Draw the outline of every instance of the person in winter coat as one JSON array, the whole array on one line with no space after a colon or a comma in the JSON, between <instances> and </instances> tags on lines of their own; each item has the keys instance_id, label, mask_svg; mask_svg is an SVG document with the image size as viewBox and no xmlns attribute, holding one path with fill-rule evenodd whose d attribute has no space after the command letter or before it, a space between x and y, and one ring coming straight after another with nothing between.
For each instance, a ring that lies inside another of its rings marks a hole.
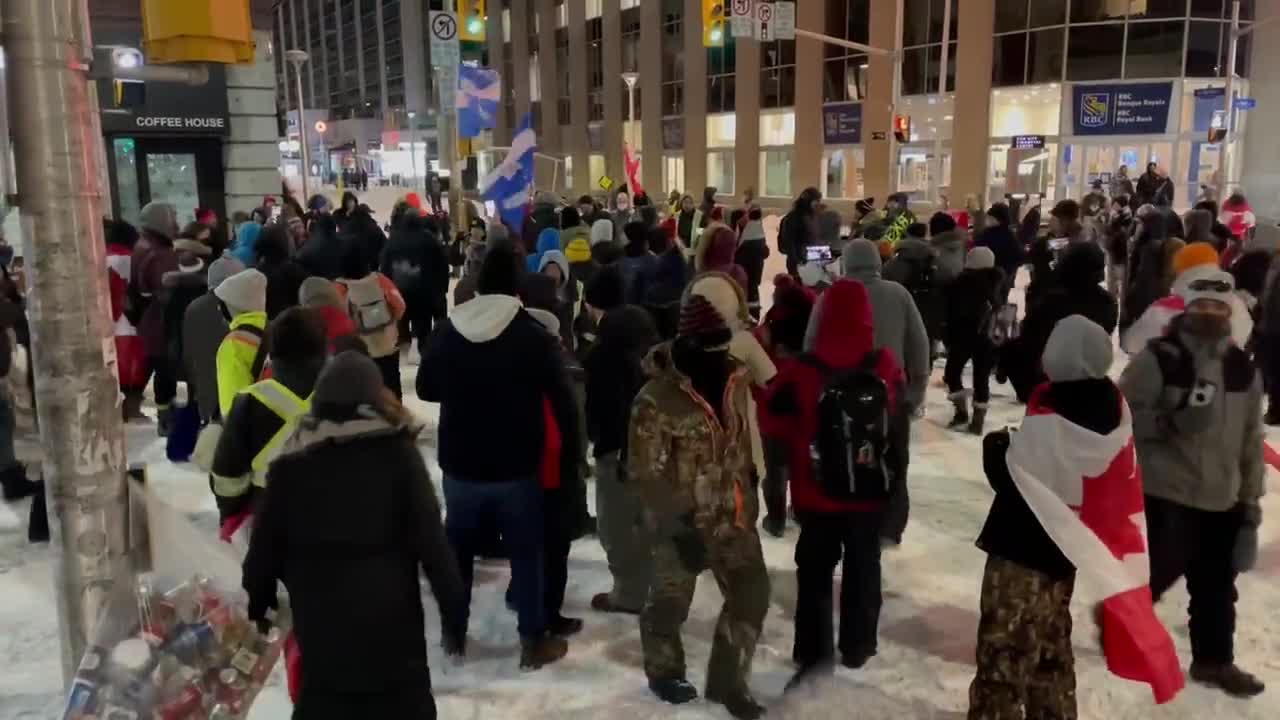
<instances>
[{"instance_id":1,"label":"person in winter coat","mask_svg":"<svg viewBox=\"0 0 1280 720\"><path fill-rule=\"evenodd\" d=\"M592 228L582 223L578 210L572 207L562 209L560 217L561 226L559 235L560 249L568 260L574 279L584 284L588 283L596 268L592 255Z\"/></svg>"},{"instance_id":2,"label":"person in winter coat","mask_svg":"<svg viewBox=\"0 0 1280 720\"><path fill-rule=\"evenodd\" d=\"M945 289L965 268L968 243L965 232L957 228L955 220L948 213L938 212L931 217L929 225L930 243L937 258L938 280Z\"/></svg>"},{"instance_id":3,"label":"person in winter coat","mask_svg":"<svg viewBox=\"0 0 1280 720\"><path fill-rule=\"evenodd\" d=\"M560 231L555 228L545 228L538 236L534 250L526 258L526 269L532 273L538 273L541 265L542 256L546 253L552 251L560 252Z\"/></svg>"},{"instance_id":4,"label":"person in winter coat","mask_svg":"<svg viewBox=\"0 0 1280 720\"><path fill-rule=\"evenodd\" d=\"M623 230L627 224L638 219L638 212L632 205L632 199L625 187L615 194L613 205L613 209L609 214L615 230L615 242L621 246L625 241Z\"/></svg>"},{"instance_id":5,"label":"person in winter coat","mask_svg":"<svg viewBox=\"0 0 1280 720\"><path fill-rule=\"evenodd\" d=\"M769 579L756 526L758 503L754 492L748 420L748 371L728 351L733 334L719 310L703 296L695 294L683 301L677 340L654 349L646 361L650 377L633 404L628 444L628 479L642 496L653 534L650 550L655 572L640 620L645 671L651 691L666 702L680 704L697 698L697 690L688 682L680 633L693 599L698 575L710 568L726 600L714 633L705 691L707 701L723 704L735 718L753 720L765 712L748 689L752 661L769 603Z\"/></svg>"},{"instance_id":6,"label":"person in winter coat","mask_svg":"<svg viewBox=\"0 0 1280 720\"><path fill-rule=\"evenodd\" d=\"M891 350L875 348L871 304L866 289L857 281L848 278L837 281L820 298L809 321L818 331L805 340L806 359L788 365L788 374L777 377L761 406L777 420L771 424L786 447L791 493L801 534L796 544L797 586L795 642L792 657L800 667L792 686L814 671L834 664L832 578L837 563L844 554L844 588L841 593L839 643L843 666L859 669L877 652L877 628L881 604L880 529L881 502L839 502L827 497L815 472L811 449L819 432L818 404L826 381L835 374L865 368L885 383L889 400L886 409L891 416L901 414L906 379ZM890 440L886 455L901 452Z\"/></svg>"},{"instance_id":7,"label":"person in winter coat","mask_svg":"<svg viewBox=\"0 0 1280 720\"><path fill-rule=\"evenodd\" d=\"M406 311L406 303L395 283L385 275L369 270L365 253L360 248L350 247L344 267L343 278L334 282L339 298L344 303L360 337L366 345L371 358L383 374L384 383L398 401L403 397L399 360L399 324Z\"/></svg>"},{"instance_id":8,"label":"person in winter coat","mask_svg":"<svg viewBox=\"0 0 1280 720\"><path fill-rule=\"evenodd\" d=\"M1067 718L1076 716L1074 660L1071 644L1071 604L1076 570L1042 526L1013 481L1007 462L1011 432L1006 429L988 435L983 442L983 467L995 496L976 546L987 554L981 593L981 612L976 651L976 675L970 687L968 717L974 720L1029 717ZM1031 404L1036 413L1052 412L1096 436L1108 436L1121 425L1123 397L1107 376L1112 363L1112 343L1107 333L1085 317L1076 315L1058 322L1045 348L1043 363L1049 382L1039 387ZM1062 452L1062 448L1046 447L1044 452Z\"/></svg>"},{"instance_id":9,"label":"person in winter coat","mask_svg":"<svg viewBox=\"0 0 1280 720\"><path fill-rule=\"evenodd\" d=\"M622 232L621 228L614 227L612 220L605 220L608 224L604 224L600 219L593 224L591 231L591 256L597 269L614 264L623 257L623 244L616 240L615 234Z\"/></svg>"},{"instance_id":10,"label":"person in winter coat","mask_svg":"<svg viewBox=\"0 0 1280 720\"><path fill-rule=\"evenodd\" d=\"M928 382L932 369L931 347L923 319L910 292L900 284L880 278L880 258L877 246L867 240L850 241L841 259L842 276L859 281L867 289L873 317L874 346L887 349L898 359L905 373L904 410L893 427L893 436L897 447L902 450L892 458L899 464L891 474L894 484L883 520L882 537L894 544L900 544L908 521L909 509L908 473L910 436L910 417L923 406ZM818 326L811 319L806 335L806 340L816 334Z\"/></svg>"},{"instance_id":11,"label":"person in winter coat","mask_svg":"<svg viewBox=\"0 0 1280 720\"><path fill-rule=\"evenodd\" d=\"M1238 240L1243 241L1257 224L1256 217L1248 201L1242 193L1236 191L1222 205L1221 213L1217 219L1230 230L1232 236Z\"/></svg>"},{"instance_id":12,"label":"person in winter coat","mask_svg":"<svg viewBox=\"0 0 1280 720\"><path fill-rule=\"evenodd\" d=\"M255 382L236 393L231 409L223 415L223 430L218 439L210 472L210 484L218 507L221 524L254 513L267 482L268 468L296 425L296 421L308 410L312 391L326 358L326 346L323 322L318 314L308 309L290 308L268 327L272 378Z\"/></svg>"},{"instance_id":13,"label":"person in winter coat","mask_svg":"<svg viewBox=\"0 0 1280 720\"><path fill-rule=\"evenodd\" d=\"M658 233L652 233L650 237L651 249L661 239L661 247L666 248L657 253L658 259L652 280L647 286L641 303L653 317L661 338L665 340L674 339L678 324L679 308L682 296L690 278L690 271L683 248L678 241L664 237L659 238Z\"/></svg>"},{"instance_id":14,"label":"person in winter coat","mask_svg":"<svg viewBox=\"0 0 1280 720\"><path fill-rule=\"evenodd\" d=\"M652 576L649 540L641 502L634 483L629 481L627 437L632 404L646 378L641 364L645 356L659 340L657 329L650 315L638 306L618 303L605 309L599 322L596 342L585 356L586 392L585 417L596 465L596 513L601 543L604 548L613 582L612 590L592 597L592 608L601 612L638 614L644 605ZM594 286L588 289L587 302L597 301Z\"/></svg>"},{"instance_id":15,"label":"person in winter coat","mask_svg":"<svg viewBox=\"0 0 1280 720\"><path fill-rule=\"evenodd\" d=\"M931 352L941 340L945 318L944 298L945 276L939 269L936 253L927 240L908 235L899 241L892 249L892 257L884 263L882 273L885 280L897 283L906 288L913 299L926 328Z\"/></svg>"},{"instance_id":16,"label":"person in winter coat","mask_svg":"<svg viewBox=\"0 0 1280 720\"><path fill-rule=\"evenodd\" d=\"M256 262L257 252L257 245L260 235L265 228L257 222L250 221L238 225L236 229L236 241L231 254L245 266L251 266Z\"/></svg>"},{"instance_id":17,"label":"person in winter coat","mask_svg":"<svg viewBox=\"0 0 1280 720\"><path fill-rule=\"evenodd\" d=\"M1122 195L1113 199L1106 233L1107 277L1107 287L1112 296L1120 299L1123 295L1123 289L1126 284L1127 267L1129 256L1129 245L1134 235L1135 219L1130 207L1130 200Z\"/></svg>"},{"instance_id":18,"label":"person in winter coat","mask_svg":"<svg viewBox=\"0 0 1280 720\"><path fill-rule=\"evenodd\" d=\"M176 395L177 387L176 370L169 361L164 319L167 296L163 284L163 274L178 270L178 258L173 244L178 231L175 208L171 204L153 201L141 210L141 239L135 246L131 262L131 283L135 297L144 308L141 312L138 330L149 366L154 374L153 392L158 411L158 431L161 437L168 436L172 415L170 404Z\"/></svg>"},{"instance_id":19,"label":"person in winter coat","mask_svg":"<svg viewBox=\"0 0 1280 720\"><path fill-rule=\"evenodd\" d=\"M286 228L276 224L263 229L255 244L255 257L252 265L267 277L266 312L268 322L278 316L289 308L297 305L299 288L308 275L308 271L290 257L289 242Z\"/></svg>"},{"instance_id":20,"label":"person in winter coat","mask_svg":"<svg viewBox=\"0 0 1280 720\"><path fill-rule=\"evenodd\" d=\"M1135 201L1138 206L1149 204L1159 207L1172 207L1174 192L1173 183L1159 167L1158 163L1150 162L1147 166L1146 172L1137 179Z\"/></svg>"},{"instance_id":21,"label":"person in winter coat","mask_svg":"<svg viewBox=\"0 0 1280 720\"><path fill-rule=\"evenodd\" d=\"M267 278L257 269L248 269L229 277L213 291L219 302L219 308L229 325L228 333L218 347L215 361L217 374L218 417L226 418L237 394L260 378L267 359L266 347L263 341L267 324L265 305Z\"/></svg>"},{"instance_id":22,"label":"person in winter coat","mask_svg":"<svg viewBox=\"0 0 1280 720\"><path fill-rule=\"evenodd\" d=\"M317 313L324 322L326 339L330 355L337 354L341 339L360 336L356 326L349 314L335 283L318 277L311 277L304 281L299 290L299 303L302 307L310 309Z\"/></svg>"},{"instance_id":23,"label":"person in winter coat","mask_svg":"<svg viewBox=\"0 0 1280 720\"><path fill-rule=\"evenodd\" d=\"M184 346L185 337L184 328L186 310L197 299L205 295L208 289L207 266L210 248L192 240L177 240L174 245L179 259L177 270L165 273L162 279L166 300L164 308L164 334L167 346L167 360L174 373L176 380L187 382L190 390L194 382L187 372L187 353ZM188 402L192 401L192 393L188 392Z\"/></svg>"},{"instance_id":24,"label":"person in winter coat","mask_svg":"<svg viewBox=\"0 0 1280 720\"><path fill-rule=\"evenodd\" d=\"M624 282L624 294L627 304L640 305L647 291L647 285L654 276L658 263L658 257L649 251L649 236L651 228L640 222L633 222L624 227L626 242L623 252L623 257L616 263Z\"/></svg>"},{"instance_id":25,"label":"person in winter coat","mask_svg":"<svg viewBox=\"0 0 1280 720\"><path fill-rule=\"evenodd\" d=\"M735 263L744 269L747 279L746 287L749 310L752 317L759 319L761 312L760 288L764 278L764 266L771 253L767 241L762 219L762 210L754 205L748 211L745 217L737 251L734 258Z\"/></svg>"},{"instance_id":26,"label":"person in winter coat","mask_svg":"<svg viewBox=\"0 0 1280 720\"><path fill-rule=\"evenodd\" d=\"M466 599L457 566L443 531L440 507L425 463L414 442L418 431L408 413L386 395L376 365L350 350L331 360L318 381L312 406L272 466L244 565L244 586L249 596L249 618L260 621L275 603L279 581L288 589L302 662L302 689L294 715L319 720L359 717L435 719L418 568L428 579L439 610L445 654L460 657L465 651ZM351 478L363 478L358 491L352 491Z\"/></svg>"},{"instance_id":27,"label":"person in winter coat","mask_svg":"<svg viewBox=\"0 0 1280 720\"><path fill-rule=\"evenodd\" d=\"M795 200L792 210L784 216L779 227L778 243L780 251L786 256L788 273L796 277L800 265L806 261L806 250L817 235L815 206L821 201L823 195L815 188L810 187L805 189Z\"/></svg>"},{"instance_id":28,"label":"person in winter coat","mask_svg":"<svg viewBox=\"0 0 1280 720\"><path fill-rule=\"evenodd\" d=\"M339 232L344 231L348 222L351 218L359 206L359 200L355 193L350 191L345 191L342 195L339 209L333 212L333 216Z\"/></svg>"},{"instance_id":29,"label":"person in winter coat","mask_svg":"<svg viewBox=\"0 0 1280 720\"><path fill-rule=\"evenodd\" d=\"M245 269L234 256L225 256L210 263L207 274L207 292L189 303L184 314L181 331L183 335L183 357L187 379L190 386L189 393L195 399L203 425L220 419L219 390L216 359L220 346L230 330L228 320L220 307L220 301L215 293L224 281Z\"/></svg>"},{"instance_id":30,"label":"person in winter coat","mask_svg":"<svg viewBox=\"0 0 1280 720\"><path fill-rule=\"evenodd\" d=\"M334 280L341 276L349 242L349 237L339 234L335 221L328 211L328 200L320 196L315 196L309 204L311 208L308 239L296 254L296 260L309 274Z\"/></svg>"},{"instance_id":31,"label":"person in winter coat","mask_svg":"<svg viewBox=\"0 0 1280 720\"><path fill-rule=\"evenodd\" d=\"M560 322L558 330L565 347L572 349L576 347L573 326L576 315L579 298L578 282L573 277L569 263L559 250L550 250L542 254L536 275L550 279L540 283L535 281L542 279L531 276L526 283L525 300L528 307L541 309L553 313Z\"/></svg>"},{"instance_id":32,"label":"person in winter coat","mask_svg":"<svg viewBox=\"0 0 1280 720\"><path fill-rule=\"evenodd\" d=\"M1184 574L1194 614L1191 623L1191 679L1238 697L1251 697L1264 692L1263 682L1234 664L1233 639L1236 622L1236 574L1252 569L1257 553L1257 528L1261 521L1260 499L1265 491L1261 381L1245 353L1230 342L1232 276L1218 271L1189 285L1185 292L1186 312L1174 320L1166 336L1153 341L1128 364L1119 383L1133 412L1136 447L1143 475L1153 598L1157 601Z\"/></svg>"},{"instance_id":33,"label":"person in winter coat","mask_svg":"<svg viewBox=\"0 0 1280 720\"><path fill-rule=\"evenodd\" d=\"M454 287L454 307L459 306L472 299L477 295L476 288L479 275L484 259L491 248L498 247L506 247L512 250L512 243L506 226L497 221L492 221L488 227L484 241L479 243L474 240L468 245L467 256L463 276Z\"/></svg>"},{"instance_id":34,"label":"person in winter coat","mask_svg":"<svg viewBox=\"0 0 1280 720\"><path fill-rule=\"evenodd\" d=\"M949 390L949 398L955 407L955 414L948 427L954 429L967 427L968 432L980 436L983 431L990 394L990 375L995 366L996 350L988 333L992 316L1002 305L1001 294L1005 284L1003 271L995 265L994 253L988 248L976 247L968 253L964 270L947 290L947 315L945 341L948 351L944 376ZM973 413L969 413L969 394L964 389L962 373L964 368L971 360L973 365Z\"/></svg>"},{"instance_id":35,"label":"person in winter coat","mask_svg":"<svg viewBox=\"0 0 1280 720\"><path fill-rule=\"evenodd\" d=\"M695 199L690 195L685 195L681 199L678 211L675 215L677 227L677 239L684 252L692 254L695 242L699 233L699 225L701 214L697 207Z\"/></svg>"},{"instance_id":36,"label":"person in winter coat","mask_svg":"<svg viewBox=\"0 0 1280 720\"><path fill-rule=\"evenodd\" d=\"M544 401L549 401L568 457L579 457L576 406L557 344L522 306L517 296L522 271L513 251L502 246L488 250L478 284L479 296L457 308L431 337L417 374L418 398L440 404L439 462L443 471L447 512L445 529L458 560L469 605L474 559L481 544L497 529L511 562L513 595L521 638L521 667L534 669L562 658L568 652L565 640L548 635L542 589L542 488L538 480L546 433ZM501 438L501 451L495 452L492 438Z\"/></svg>"},{"instance_id":37,"label":"person in winter coat","mask_svg":"<svg viewBox=\"0 0 1280 720\"><path fill-rule=\"evenodd\" d=\"M48 506L42 501L44 490L43 481L35 482L28 479L25 466L17 459L14 447L14 437L17 430L13 399L7 389L0 387L0 495L5 502L13 502L38 494L31 508L27 539L32 542L48 542ZM19 342L20 335L30 336L23 328L26 322L21 297L16 297L6 271L0 271L0 283L6 286L0 294L0 380L16 372L13 365L14 342ZM8 384L26 384L26 378L13 377Z\"/></svg>"},{"instance_id":38,"label":"person in winter coat","mask_svg":"<svg viewBox=\"0 0 1280 720\"><path fill-rule=\"evenodd\" d=\"M447 313L447 296L450 272L446 251L433 222L416 212L406 212L399 225L394 228L377 266L381 274L391 280L405 302L405 311L399 322L398 343L407 343L416 338L420 352L433 327L444 319ZM490 231L496 237L505 237L505 228Z\"/></svg>"},{"instance_id":39,"label":"person in winter coat","mask_svg":"<svg viewBox=\"0 0 1280 720\"><path fill-rule=\"evenodd\" d=\"M824 245L829 247L833 256L838 257L842 252L846 240L842 235L842 220L840 214L835 210L824 205L815 213L815 245Z\"/></svg>"},{"instance_id":40,"label":"person in winter coat","mask_svg":"<svg viewBox=\"0 0 1280 720\"><path fill-rule=\"evenodd\" d=\"M373 216L372 211L367 205L360 204L353 209L345 225L340 231L345 237L345 241L362 249L366 256L366 261L370 267L379 267L387 242L387 237L382 228Z\"/></svg>"},{"instance_id":41,"label":"person in winter coat","mask_svg":"<svg viewBox=\"0 0 1280 720\"><path fill-rule=\"evenodd\" d=\"M1150 305L1170 293L1174 277L1172 262L1175 255L1185 246L1184 242L1171 236L1169 230L1169 219L1154 208L1146 211L1139 209L1138 218L1141 228L1131 250L1127 271L1126 286L1119 326L1122 334L1143 314Z\"/></svg>"},{"instance_id":42,"label":"person in winter coat","mask_svg":"<svg viewBox=\"0 0 1280 720\"><path fill-rule=\"evenodd\" d=\"M1025 256L1025 249L1017 240L1013 230L1012 217L1009 207L1003 203L995 203L987 210L988 226L977 234L974 247L986 247L994 253L996 267L1002 270L1005 276L1005 284L1002 290L1001 303L1007 302L1008 296L1015 284L1017 275L1024 262Z\"/></svg>"},{"instance_id":43,"label":"person in winter coat","mask_svg":"<svg viewBox=\"0 0 1280 720\"><path fill-rule=\"evenodd\" d=\"M699 245L695 253L694 268L696 274L713 271L724 273L733 279L746 294L748 279L745 270L734 262L738 244L735 233L728 226L718 223L714 223L706 228L703 241Z\"/></svg>"},{"instance_id":44,"label":"person in winter coat","mask_svg":"<svg viewBox=\"0 0 1280 720\"><path fill-rule=\"evenodd\" d=\"M138 231L127 222L116 220L104 220L107 254L108 283L111 302L111 317L117 356L118 379L123 397L122 416L125 421L146 419L141 410L148 372L145 351L135 325L141 318L133 312L142 308L132 308L130 283L132 278L131 265L135 247L139 240Z\"/></svg>"}]
</instances>

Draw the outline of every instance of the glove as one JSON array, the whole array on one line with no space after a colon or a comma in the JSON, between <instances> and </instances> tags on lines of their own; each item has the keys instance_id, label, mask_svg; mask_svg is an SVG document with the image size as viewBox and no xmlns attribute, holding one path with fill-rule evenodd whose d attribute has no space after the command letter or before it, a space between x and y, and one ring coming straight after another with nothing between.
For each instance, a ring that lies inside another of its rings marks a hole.
<instances>
[{"instance_id":1,"label":"glove","mask_svg":"<svg viewBox=\"0 0 1280 720\"><path fill-rule=\"evenodd\" d=\"M466 637L465 634L454 631L443 631L441 643L444 654L449 658L456 663L460 663L465 656Z\"/></svg>"},{"instance_id":2,"label":"glove","mask_svg":"<svg viewBox=\"0 0 1280 720\"><path fill-rule=\"evenodd\" d=\"M1249 572L1255 567L1259 548L1258 530L1261 520L1261 510L1256 504L1242 503L1236 507L1241 516L1241 525L1233 550L1233 566L1237 573Z\"/></svg>"}]
</instances>

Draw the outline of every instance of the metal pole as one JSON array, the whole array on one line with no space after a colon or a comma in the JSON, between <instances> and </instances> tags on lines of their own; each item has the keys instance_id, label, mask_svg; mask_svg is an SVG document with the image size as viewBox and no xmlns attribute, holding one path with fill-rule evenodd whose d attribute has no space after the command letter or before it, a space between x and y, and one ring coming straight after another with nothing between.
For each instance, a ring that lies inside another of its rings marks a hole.
<instances>
[{"instance_id":1,"label":"metal pole","mask_svg":"<svg viewBox=\"0 0 1280 720\"><path fill-rule=\"evenodd\" d=\"M1241 4L1240 0L1232 0L1232 18L1226 71L1225 108L1224 126L1226 133L1220 148L1219 178L1216 189L1218 202L1222 203L1226 198L1230 183L1232 167L1230 147L1234 140L1234 95L1237 57L1240 34L1240 14Z\"/></svg>"},{"instance_id":2,"label":"metal pole","mask_svg":"<svg viewBox=\"0 0 1280 720\"><path fill-rule=\"evenodd\" d=\"M795 35L799 38L805 38L817 40L824 43L858 51L866 54L886 56L892 55L893 51L832 36L827 34L796 28Z\"/></svg>"},{"instance_id":3,"label":"metal pole","mask_svg":"<svg viewBox=\"0 0 1280 720\"><path fill-rule=\"evenodd\" d=\"M302 62L294 62L297 95L298 101L299 127L301 146L302 174L302 191L303 197L301 201L304 207L309 200L309 187L308 178L310 170L310 152L308 135L306 126L305 109L305 103L303 94L302 71Z\"/></svg>"},{"instance_id":4,"label":"metal pole","mask_svg":"<svg viewBox=\"0 0 1280 720\"><path fill-rule=\"evenodd\" d=\"M892 125L896 121L897 107L901 90L901 79L903 59L904 7L904 0L896 0L896 9L894 47L893 56L894 60L890 114L891 126L887 135L891 166L890 170L889 187L890 193L896 192L898 187L899 170L898 145L896 141L896 137L892 131Z\"/></svg>"},{"instance_id":5,"label":"metal pole","mask_svg":"<svg viewBox=\"0 0 1280 720\"><path fill-rule=\"evenodd\" d=\"M415 189L417 188L416 141L416 124L415 117L416 113L409 111L408 116L410 127L410 151L411 157L412 179L410 180L409 187Z\"/></svg>"},{"instance_id":6,"label":"metal pole","mask_svg":"<svg viewBox=\"0 0 1280 720\"><path fill-rule=\"evenodd\" d=\"M118 403L115 346L109 321L103 235L104 198L99 180L103 138L95 129L88 74L91 47L87 27L77 27L87 16L87 0L0 0L12 112L12 124L29 283L28 301L39 425L44 456L42 466L51 517L53 561L64 680L69 683L117 578L127 575L127 500L124 437Z\"/></svg>"},{"instance_id":7,"label":"metal pole","mask_svg":"<svg viewBox=\"0 0 1280 720\"><path fill-rule=\"evenodd\" d=\"M938 95L940 103L944 101L947 93L946 85L949 68L950 54L950 31L953 20L952 13L952 3L948 0L944 5L940 67L939 90ZM939 191L943 177L943 142L941 137L935 137L933 157L930 163L931 186L930 190L936 201L940 200L942 195Z\"/></svg>"}]
</instances>

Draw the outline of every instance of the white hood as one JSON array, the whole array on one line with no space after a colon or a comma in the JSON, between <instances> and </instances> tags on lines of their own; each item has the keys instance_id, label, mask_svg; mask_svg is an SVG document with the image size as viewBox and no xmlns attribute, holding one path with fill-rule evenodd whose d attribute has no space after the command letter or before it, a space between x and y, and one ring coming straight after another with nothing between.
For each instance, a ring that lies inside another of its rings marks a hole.
<instances>
[{"instance_id":1,"label":"white hood","mask_svg":"<svg viewBox=\"0 0 1280 720\"><path fill-rule=\"evenodd\" d=\"M450 320L455 329L470 342L479 343L491 341L499 336L508 326L522 308L522 303L515 297L504 295L481 295L455 308L450 316Z\"/></svg>"}]
</instances>

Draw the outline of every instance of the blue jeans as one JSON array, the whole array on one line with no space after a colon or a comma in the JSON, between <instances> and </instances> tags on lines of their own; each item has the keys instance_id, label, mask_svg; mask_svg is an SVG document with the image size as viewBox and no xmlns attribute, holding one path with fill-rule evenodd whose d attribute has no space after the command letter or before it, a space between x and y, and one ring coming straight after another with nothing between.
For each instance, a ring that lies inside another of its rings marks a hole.
<instances>
[{"instance_id":1,"label":"blue jeans","mask_svg":"<svg viewBox=\"0 0 1280 720\"><path fill-rule=\"evenodd\" d=\"M446 534L455 554L470 606L474 558L489 536L499 532L510 561L513 594L518 616L518 630L523 638L540 637L546 630L543 565L543 490L535 477L502 482L473 482L446 475L444 479L444 492L446 504Z\"/></svg>"}]
</instances>

